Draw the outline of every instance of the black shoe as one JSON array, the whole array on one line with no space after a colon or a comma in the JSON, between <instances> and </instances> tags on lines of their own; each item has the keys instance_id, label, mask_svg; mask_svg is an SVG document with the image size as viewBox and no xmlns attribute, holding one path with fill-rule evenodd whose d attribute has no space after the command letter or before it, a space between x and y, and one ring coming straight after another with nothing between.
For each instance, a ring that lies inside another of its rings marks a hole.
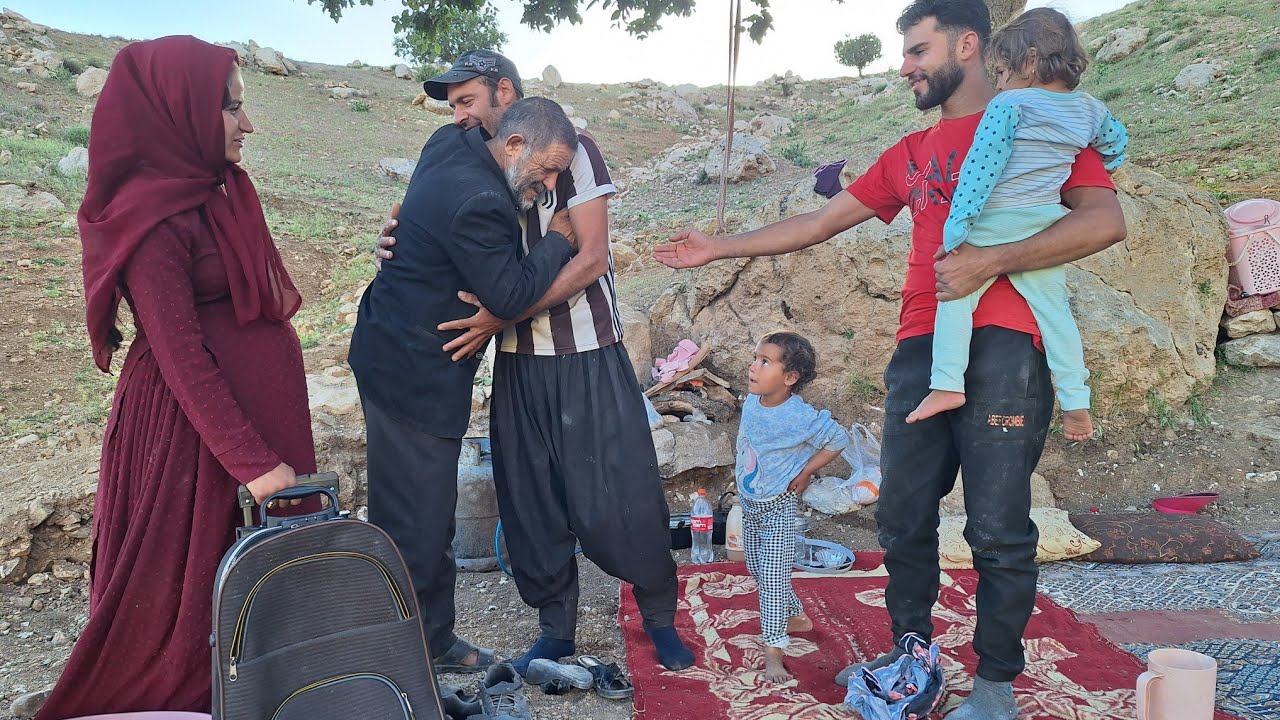
<instances>
[{"instance_id":1,"label":"black shoe","mask_svg":"<svg viewBox=\"0 0 1280 720\"><path fill-rule=\"evenodd\" d=\"M484 716L488 720L534 720L523 692L523 680L508 661L492 667L487 673L481 689L480 700Z\"/></svg>"},{"instance_id":2,"label":"black shoe","mask_svg":"<svg viewBox=\"0 0 1280 720\"><path fill-rule=\"evenodd\" d=\"M475 716L482 716L484 712L478 697L465 692L463 688L455 688L442 686L440 693L441 702L447 718L451 720L467 720Z\"/></svg>"}]
</instances>

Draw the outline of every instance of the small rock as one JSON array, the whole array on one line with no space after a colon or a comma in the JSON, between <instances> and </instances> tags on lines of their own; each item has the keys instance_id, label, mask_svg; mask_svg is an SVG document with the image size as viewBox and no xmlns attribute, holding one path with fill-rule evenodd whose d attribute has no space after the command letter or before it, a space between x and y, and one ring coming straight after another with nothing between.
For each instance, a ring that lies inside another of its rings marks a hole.
<instances>
[{"instance_id":1,"label":"small rock","mask_svg":"<svg viewBox=\"0 0 1280 720\"><path fill-rule=\"evenodd\" d=\"M416 161L411 159L401 158L383 158L379 163L378 170L379 174L397 180L408 182L411 178L416 167Z\"/></svg>"},{"instance_id":2,"label":"small rock","mask_svg":"<svg viewBox=\"0 0 1280 720\"><path fill-rule=\"evenodd\" d=\"M1228 337L1234 339L1242 338L1250 335L1261 334L1274 332L1277 328L1276 319L1272 311L1264 309L1246 313L1235 317L1224 316L1221 322L1221 326L1225 331Z\"/></svg>"},{"instance_id":3,"label":"small rock","mask_svg":"<svg viewBox=\"0 0 1280 720\"><path fill-rule=\"evenodd\" d=\"M1178 73L1174 80L1174 87L1180 92L1205 90L1214 79L1222 74L1222 70L1217 64L1206 62L1201 62L1186 66Z\"/></svg>"},{"instance_id":4,"label":"small rock","mask_svg":"<svg viewBox=\"0 0 1280 720\"><path fill-rule=\"evenodd\" d=\"M43 690L24 694L18 697L10 706L10 712L14 717L23 719L28 718L33 718L43 706L49 697L50 689Z\"/></svg>"},{"instance_id":5,"label":"small rock","mask_svg":"<svg viewBox=\"0 0 1280 720\"><path fill-rule=\"evenodd\" d=\"M542 81L552 88L559 88L564 84L560 72L552 65L547 65L542 74Z\"/></svg>"},{"instance_id":6,"label":"small rock","mask_svg":"<svg viewBox=\"0 0 1280 720\"><path fill-rule=\"evenodd\" d=\"M1146 42L1150 31L1144 27L1136 27L1134 28L1121 28L1111 31L1095 57L1098 62L1109 63L1121 60L1129 56Z\"/></svg>"},{"instance_id":7,"label":"small rock","mask_svg":"<svg viewBox=\"0 0 1280 720\"><path fill-rule=\"evenodd\" d=\"M1274 471L1255 473L1247 473L1245 477L1249 480L1257 482L1273 483L1280 482L1280 470Z\"/></svg>"},{"instance_id":8,"label":"small rock","mask_svg":"<svg viewBox=\"0 0 1280 720\"><path fill-rule=\"evenodd\" d=\"M108 71L100 68L91 67L88 68L76 78L76 90L81 96L88 97L95 97L100 94L104 86L108 76Z\"/></svg>"},{"instance_id":9,"label":"small rock","mask_svg":"<svg viewBox=\"0 0 1280 720\"><path fill-rule=\"evenodd\" d=\"M397 64L394 68L393 73L396 78L410 80L414 79L414 73L408 65L401 63L403 64Z\"/></svg>"},{"instance_id":10,"label":"small rock","mask_svg":"<svg viewBox=\"0 0 1280 720\"><path fill-rule=\"evenodd\" d=\"M68 154L57 163L58 172L64 176L83 175L87 175L89 163L88 149L81 147L75 147Z\"/></svg>"},{"instance_id":11,"label":"small rock","mask_svg":"<svg viewBox=\"0 0 1280 720\"><path fill-rule=\"evenodd\" d=\"M33 444L39 440L39 436L35 434L29 434L20 438L14 442L14 447L18 448Z\"/></svg>"},{"instance_id":12,"label":"small rock","mask_svg":"<svg viewBox=\"0 0 1280 720\"><path fill-rule=\"evenodd\" d=\"M587 129L588 125L588 121L586 119L578 117L571 117L570 120L572 124L576 129L583 130Z\"/></svg>"},{"instance_id":13,"label":"small rock","mask_svg":"<svg viewBox=\"0 0 1280 720\"><path fill-rule=\"evenodd\" d=\"M55 562L52 569L54 577L60 580L75 580L83 578L84 572L80 566L72 563L62 562Z\"/></svg>"},{"instance_id":14,"label":"small rock","mask_svg":"<svg viewBox=\"0 0 1280 720\"><path fill-rule=\"evenodd\" d=\"M29 597L19 597L14 600L14 605L20 609L30 609L34 603L34 599Z\"/></svg>"},{"instance_id":15,"label":"small rock","mask_svg":"<svg viewBox=\"0 0 1280 720\"><path fill-rule=\"evenodd\" d=\"M16 557L0 562L0 582L18 582L21 578L25 570L25 558L21 557Z\"/></svg>"},{"instance_id":16,"label":"small rock","mask_svg":"<svg viewBox=\"0 0 1280 720\"><path fill-rule=\"evenodd\" d=\"M620 120L622 117L621 113L618 110L614 109L609 112L608 117L611 120Z\"/></svg>"},{"instance_id":17,"label":"small rock","mask_svg":"<svg viewBox=\"0 0 1280 720\"><path fill-rule=\"evenodd\" d=\"M45 608L45 604L43 600L37 598L33 600L31 608L34 612L42 612Z\"/></svg>"},{"instance_id":18,"label":"small rock","mask_svg":"<svg viewBox=\"0 0 1280 720\"><path fill-rule=\"evenodd\" d=\"M55 631L50 640L50 643L55 647L61 647L67 645L69 642L67 635L61 631Z\"/></svg>"},{"instance_id":19,"label":"small rock","mask_svg":"<svg viewBox=\"0 0 1280 720\"><path fill-rule=\"evenodd\" d=\"M1253 335L1229 341L1220 345L1225 359L1231 364L1255 367L1280 367L1280 334Z\"/></svg>"},{"instance_id":20,"label":"small rock","mask_svg":"<svg viewBox=\"0 0 1280 720\"><path fill-rule=\"evenodd\" d=\"M44 573L36 573L27 578L27 585L40 586L45 584L48 580L48 575Z\"/></svg>"},{"instance_id":21,"label":"small rock","mask_svg":"<svg viewBox=\"0 0 1280 720\"><path fill-rule=\"evenodd\" d=\"M38 87L36 84L27 82L20 82L15 86L18 90L33 94L37 93Z\"/></svg>"},{"instance_id":22,"label":"small rock","mask_svg":"<svg viewBox=\"0 0 1280 720\"><path fill-rule=\"evenodd\" d=\"M365 97L364 92L358 89L349 87L335 87L330 89L330 94L333 99L346 100Z\"/></svg>"}]
</instances>

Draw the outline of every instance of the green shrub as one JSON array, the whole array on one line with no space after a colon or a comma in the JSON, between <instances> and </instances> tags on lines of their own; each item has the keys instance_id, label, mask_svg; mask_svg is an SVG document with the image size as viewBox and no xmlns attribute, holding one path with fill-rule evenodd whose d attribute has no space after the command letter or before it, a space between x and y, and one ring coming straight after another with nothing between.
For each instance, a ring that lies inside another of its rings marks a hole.
<instances>
[{"instance_id":1,"label":"green shrub","mask_svg":"<svg viewBox=\"0 0 1280 720\"><path fill-rule=\"evenodd\" d=\"M88 147L90 131L88 127L80 126L72 126L64 129L61 133L62 139L74 145L82 147Z\"/></svg>"},{"instance_id":2,"label":"green shrub","mask_svg":"<svg viewBox=\"0 0 1280 720\"><path fill-rule=\"evenodd\" d=\"M351 103L351 111L358 113L367 113L370 111L370 107L369 103L363 100L356 100Z\"/></svg>"},{"instance_id":3,"label":"green shrub","mask_svg":"<svg viewBox=\"0 0 1280 720\"><path fill-rule=\"evenodd\" d=\"M61 65L72 75L78 75L85 71L85 65L79 61L71 58L64 58Z\"/></svg>"},{"instance_id":4,"label":"green shrub","mask_svg":"<svg viewBox=\"0 0 1280 720\"><path fill-rule=\"evenodd\" d=\"M1124 89L1119 87L1110 87L1102 90L1097 94L1098 99L1104 102L1108 102L1116 99L1122 97L1125 93Z\"/></svg>"},{"instance_id":5,"label":"green shrub","mask_svg":"<svg viewBox=\"0 0 1280 720\"><path fill-rule=\"evenodd\" d=\"M1257 56L1255 60L1255 65L1264 65L1270 63L1276 63L1280 62L1280 42L1271 42L1263 45L1259 48Z\"/></svg>"},{"instance_id":6,"label":"green shrub","mask_svg":"<svg viewBox=\"0 0 1280 720\"><path fill-rule=\"evenodd\" d=\"M63 82L69 81L73 79L73 73L69 70L64 61L64 64L59 65L50 70L50 77L55 80Z\"/></svg>"},{"instance_id":7,"label":"green shrub","mask_svg":"<svg viewBox=\"0 0 1280 720\"><path fill-rule=\"evenodd\" d=\"M89 67L93 67L101 69L105 69L107 67L103 60L99 58L95 57L89 57L85 62Z\"/></svg>"},{"instance_id":8,"label":"green shrub","mask_svg":"<svg viewBox=\"0 0 1280 720\"><path fill-rule=\"evenodd\" d=\"M781 148L780 153L782 156L794 164L801 167L811 167L815 165L813 158L809 154L809 149L806 142L798 141L787 144Z\"/></svg>"}]
</instances>

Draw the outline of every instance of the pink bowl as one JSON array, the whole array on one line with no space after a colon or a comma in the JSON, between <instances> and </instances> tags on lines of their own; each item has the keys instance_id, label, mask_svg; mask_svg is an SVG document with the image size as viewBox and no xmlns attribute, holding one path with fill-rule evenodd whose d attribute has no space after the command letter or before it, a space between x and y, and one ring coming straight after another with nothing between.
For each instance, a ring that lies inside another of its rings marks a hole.
<instances>
[{"instance_id":1,"label":"pink bowl","mask_svg":"<svg viewBox=\"0 0 1280 720\"><path fill-rule=\"evenodd\" d=\"M211 720L211 714L169 711L154 711L150 712L125 713L87 716L71 719L73 720Z\"/></svg>"},{"instance_id":2,"label":"pink bowl","mask_svg":"<svg viewBox=\"0 0 1280 720\"><path fill-rule=\"evenodd\" d=\"M1171 514L1194 514L1219 497L1219 493L1206 492L1202 493L1193 493L1156 499L1152 501L1152 506L1158 511Z\"/></svg>"}]
</instances>

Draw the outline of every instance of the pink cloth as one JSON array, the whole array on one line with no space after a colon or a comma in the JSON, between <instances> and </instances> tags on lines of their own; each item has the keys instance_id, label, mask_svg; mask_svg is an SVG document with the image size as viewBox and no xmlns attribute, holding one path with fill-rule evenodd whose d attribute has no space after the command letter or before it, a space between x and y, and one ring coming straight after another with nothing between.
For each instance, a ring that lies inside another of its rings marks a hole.
<instances>
[{"instance_id":1,"label":"pink cloth","mask_svg":"<svg viewBox=\"0 0 1280 720\"><path fill-rule=\"evenodd\" d=\"M689 369L690 362L700 349L692 340L684 339L678 343L673 351L665 358L656 358L651 372L654 379L660 382L665 382L671 380L679 373Z\"/></svg>"}]
</instances>

